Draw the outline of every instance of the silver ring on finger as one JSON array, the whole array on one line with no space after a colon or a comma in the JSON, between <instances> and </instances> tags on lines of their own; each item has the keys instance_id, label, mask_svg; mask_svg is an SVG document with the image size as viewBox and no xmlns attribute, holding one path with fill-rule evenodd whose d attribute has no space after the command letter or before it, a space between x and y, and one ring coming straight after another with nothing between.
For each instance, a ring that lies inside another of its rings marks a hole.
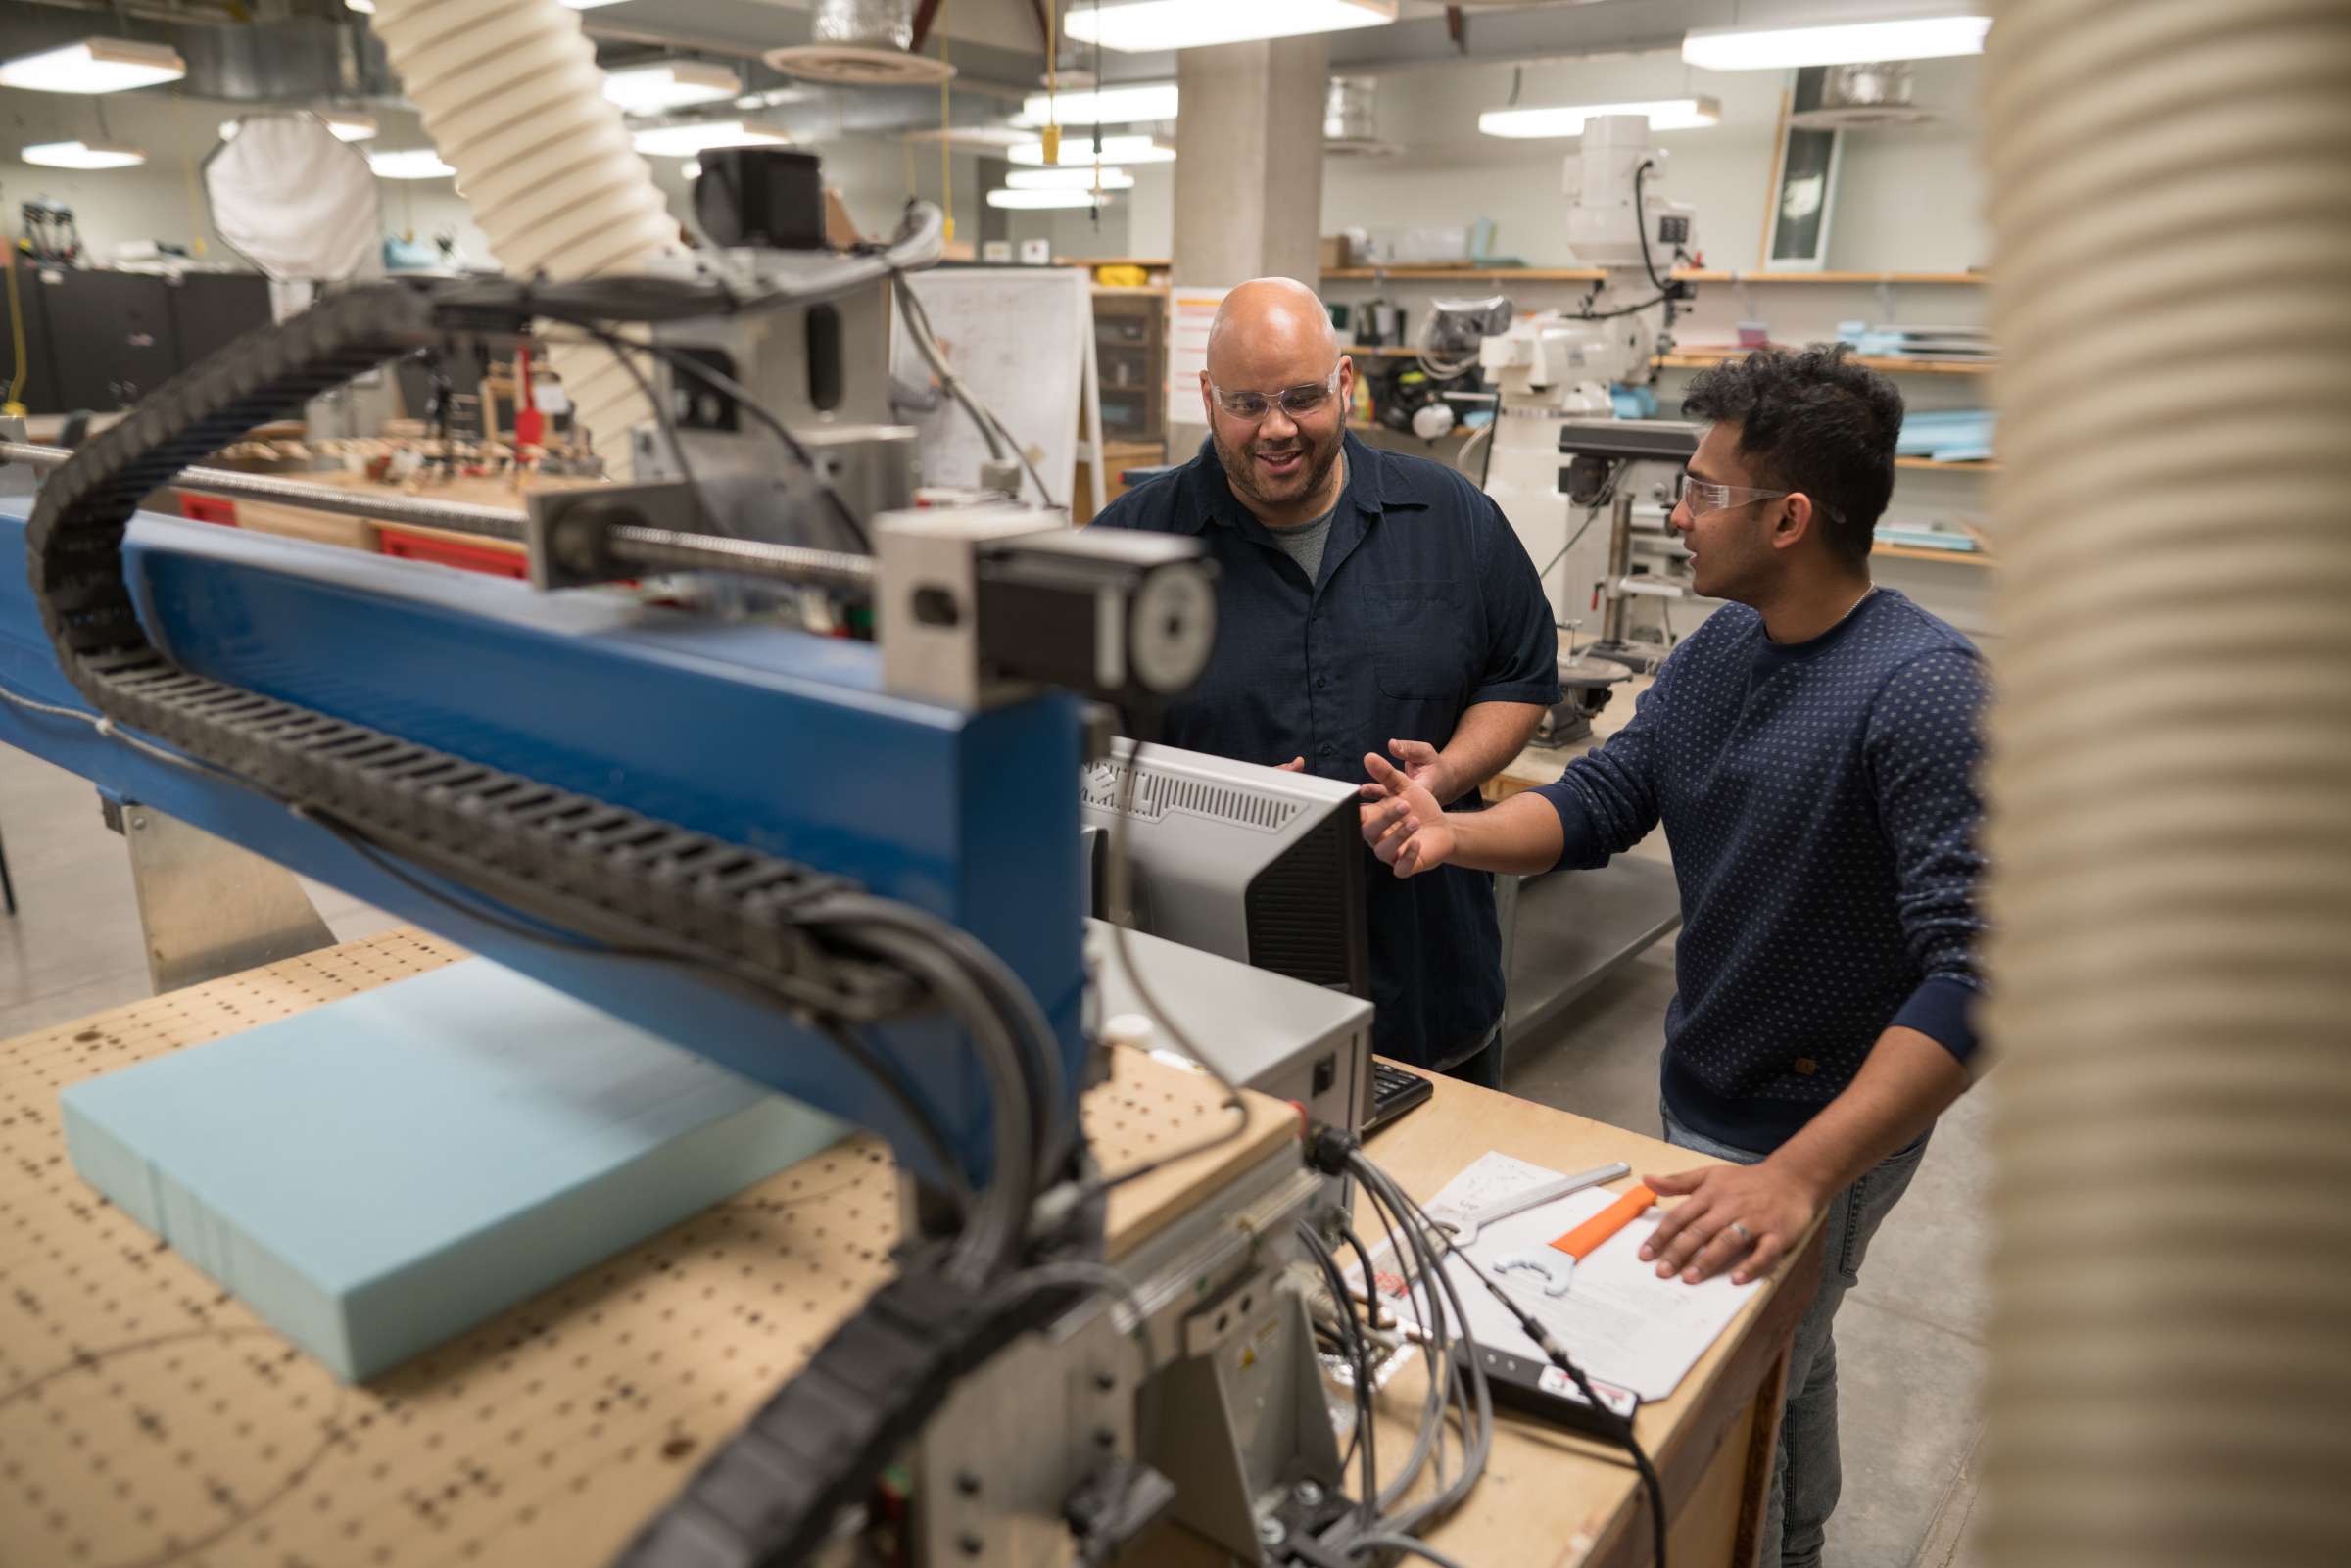
<instances>
[{"instance_id":1,"label":"silver ring on finger","mask_svg":"<svg viewBox=\"0 0 2351 1568\"><path fill-rule=\"evenodd\" d=\"M1726 1228L1737 1235L1741 1242L1751 1246L1755 1240L1751 1231L1741 1222L1734 1220L1729 1222Z\"/></svg>"}]
</instances>

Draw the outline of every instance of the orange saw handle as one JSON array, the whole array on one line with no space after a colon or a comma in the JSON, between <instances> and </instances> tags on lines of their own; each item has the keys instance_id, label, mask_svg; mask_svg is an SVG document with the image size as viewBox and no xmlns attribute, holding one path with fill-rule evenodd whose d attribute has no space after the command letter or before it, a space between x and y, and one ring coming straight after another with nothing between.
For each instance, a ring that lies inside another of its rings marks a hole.
<instances>
[{"instance_id":1,"label":"orange saw handle","mask_svg":"<svg viewBox=\"0 0 2351 1568\"><path fill-rule=\"evenodd\" d=\"M1580 1261L1655 1203L1655 1194L1645 1185L1637 1185L1603 1212L1548 1245Z\"/></svg>"}]
</instances>

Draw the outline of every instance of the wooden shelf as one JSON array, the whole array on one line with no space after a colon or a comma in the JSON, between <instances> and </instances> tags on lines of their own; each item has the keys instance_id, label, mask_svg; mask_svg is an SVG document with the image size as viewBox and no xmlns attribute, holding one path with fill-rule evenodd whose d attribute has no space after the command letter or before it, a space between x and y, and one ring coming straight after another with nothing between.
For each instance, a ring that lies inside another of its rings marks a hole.
<instances>
[{"instance_id":1,"label":"wooden shelf","mask_svg":"<svg viewBox=\"0 0 2351 1568\"><path fill-rule=\"evenodd\" d=\"M1900 357L1852 356L1848 361L1891 373L1983 375L1997 368L1996 362L1946 361ZM1655 356L1655 365L1667 368L1706 368L1745 355L1748 351L1713 351L1699 353L1676 353Z\"/></svg>"},{"instance_id":2,"label":"wooden shelf","mask_svg":"<svg viewBox=\"0 0 2351 1568\"><path fill-rule=\"evenodd\" d=\"M1674 278L1699 283L1847 285L1911 284L1930 285L1976 285L1988 281L1988 274L1965 272L1738 272L1722 268L1675 271ZM1326 280L1589 282L1607 275L1598 268L1563 269L1446 267L1401 265L1389 267L1355 267L1327 270L1320 274Z\"/></svg>"},{"instance_id":3,"label":"wooden shelf","mask_svg":"<svg viewBox=\"0 0 2351 1568\"><path fill-rule=\"evenodd\" d=\"M1111 265L1132 265L1151 270L1172 268L1172 259L1162 258L1055 258L1055 265L1093 268Z\"/></svg>"},{"instance_id":4,"label":"wooden shelf","mask_svg":"<svg viewBox=\"0 0 2351 1568\"><path fill-rule=\"evenodd\" d=\"M1879 272L1857 271L1789 272L1746 272L1708 269L1681 272L1674 275L1695 282L1767 284L1862 285L1900 284L1970 286L1989 282L1989 274L1976 272Z\"/></svg>"},{"instance_id":5,"label":"wooden shelf","mask_svg":"<svg viewBox=\"0 0 2351 1568\"><path fill-rule=\"evenodd\" d=\"M1351 356L1381 357L1417 357L1420 351L1415 346L1375 346L1346 345L1341 351Z\"/></svg>"},{"instance_id":6,"label":"wooden shelf","mask_svg":"<svg viewBox=\"0 0 2351 1568\"><path fill-rule=\"evenodd\" d=\"M1452 281L1490 281L1507 279L1533 282L1554 282L1598 281L1606 275L1598 268L1551 269L1398 265L1382 267L1354 267L1322 271L1323 279L1347 280Z\"/></svg>"},{"instance_id":7,"label":"wooden shelf","mask_svg":"<svg viewBox=\"0 0 2351 1568\"><path fill-rule=\"evenodd\" d=\"M2000 465L1996 460L1945 461L1917 457L1896 457L1895 464L1897 468L1921 471L1937 471L1982 473L1996 472Z\"/></svg>"},{"instance_id":8,"label":"wooden shelf","mask_svg":"<svg viewBox=\"0 0 2351 1568\"><path fill-rule=\"evenodd\" d=\"M1097 298L1145 297L1165 298L1169 293L1168 287L1161 285L1105 285L1096 283L1091 286L1093 296Z\"/></svg>"},{"instance_id":9,"label":"wooden shelf","mask_svg":"<svg viewBox=\"0 0 2351 1568\"><path fill-rule=\"evenodd\" d=\"M1982 568L1993 568L1997 563L1985 551L1937 550L1880 543L1873 545L1872 555L1908 560L1961 564Z\"/></svg>"}]
</instances>

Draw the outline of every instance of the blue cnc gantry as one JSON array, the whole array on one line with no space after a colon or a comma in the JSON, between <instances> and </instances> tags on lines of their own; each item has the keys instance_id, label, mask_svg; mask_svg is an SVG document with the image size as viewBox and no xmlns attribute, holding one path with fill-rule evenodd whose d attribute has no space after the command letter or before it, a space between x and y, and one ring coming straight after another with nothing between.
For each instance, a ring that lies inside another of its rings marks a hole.
<instances>
[{"instance_id":1,"label":"blue cnc gantry","mask_svg":"<svg viewBox=\"0 0 2351 1568\"><path fill-rule=\"evenodd\" d=\"M723 624L596 594L537 595L522 584L142 513L130 527L125 567L149 633L184 669L801 863L943 917L999 954L1043 1007L1061 1044L1068 1114L1083 1081L1081 908L1078 789L1083 722L1077 698L1049 693L972 713L888 695L875 646L748 624ZM76 721L0 703L0 739L393 913L792 1096L879 1132L917 1175L938 1176L902 1115L818 1032L673 963L599 953L552 929L544 942L522 936L509 910L478 917L423 894L327 831L219 774L170 766ZM952 1023L933 1016L868 1031L912 1092L929 1103L975 1185L989 1177L989 1098L980 1068ZM59 668L25 574L25 498L0 498L0 685L22 697L90 711ZM465 906L485 907L478 895L414 871Z\"/></svg>"}]
</instances>

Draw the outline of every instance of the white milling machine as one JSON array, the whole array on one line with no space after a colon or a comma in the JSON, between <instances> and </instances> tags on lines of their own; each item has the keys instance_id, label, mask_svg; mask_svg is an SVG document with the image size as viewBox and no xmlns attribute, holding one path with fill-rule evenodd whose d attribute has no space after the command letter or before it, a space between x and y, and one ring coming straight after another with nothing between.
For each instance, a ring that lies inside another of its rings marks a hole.
<instances>
[{"instance_id":1,"label":"white milling machine","mask_svg":"<svg viewBox=\"0 0 2351 1568\"><path fill-rule=\"evenodd\" d=\"M1645 388L1655 379L1655 357L1666 346L1675 308L1690 292L1669 277L1678 256L1695 246L1695 210L1658 194L1667 154L1652 146L1645 117L1597 118L1585 124L1579 156L1564 166L1570 241L1576 260L1605 273L1573 312L1551 310L1514 318L1478 345L1478 363L1501 396L1484 488L1510 519L1542 577L1558 622L1595 621L1594 587L1610 576L1610 499L1631 465L1612 462L1607 488L1570 499L1565 471L1575 451L1562 450L1561 433L1618 417L1614 388ZM1435 315L1500 324L1494 302L1438 302ZM1683 427L1649 431L1635 425L1624 434L1663 437L1669 450ZM1678 465L1679 452L1664 449L1652 460Z\"/></svg>"}]
</instances>

